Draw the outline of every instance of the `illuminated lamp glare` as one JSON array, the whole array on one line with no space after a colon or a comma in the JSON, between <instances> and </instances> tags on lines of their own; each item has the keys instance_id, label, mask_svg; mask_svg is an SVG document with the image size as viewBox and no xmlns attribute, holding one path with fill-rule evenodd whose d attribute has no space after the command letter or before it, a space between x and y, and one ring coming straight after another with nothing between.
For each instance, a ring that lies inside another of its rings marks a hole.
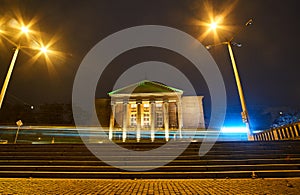
<instances>
[{"instance_id":1,"label":"illuminated lamp glare","mask_svg":"<svg viewBox=\"0 0 300 195\"><path fill-rule=\"evenodd\" d=\"M216 22L212 22L210 25L210 29L214 30L218 27L218 23Z\"/></svg>"},{"instance_id":2,"label":"illuminated lamp glare","mask_svg":"<svg viewBox=\"0 0 300 195\"><path fill-rule=\"evenodd\" d=\"M40 48L41 52L46 53L48 52L48 49L46 47L42 47Z\"/></svg>"},{"instance_id":3,"label":"illuminated lamp glare","mask_svg":"<svg viewBox=\"0 0 300 195\"><path fill-rule=\"evenodd\" d=\"M22 26L21 29L22 32L27 34L29 31L28 27L24 26Z\"/></svg>"}]
</instances>

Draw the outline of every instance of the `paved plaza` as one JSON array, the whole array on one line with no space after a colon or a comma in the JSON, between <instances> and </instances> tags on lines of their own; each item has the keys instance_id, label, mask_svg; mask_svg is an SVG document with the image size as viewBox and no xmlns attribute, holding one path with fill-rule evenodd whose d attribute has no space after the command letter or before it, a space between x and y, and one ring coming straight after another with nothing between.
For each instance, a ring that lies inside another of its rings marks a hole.
<instances>
[{"instance_id":1,"label":"paved plaza","mask_svg":"<svg viewBox=\"0 0 300 195\"><path fill-rule=\"evenodd\" d=\"M202 194L259 194L263 195L272 194L280 194L284 195L288 194L295 195L300 194L300 178L268 179L263 179L259 178L253 179L176 179L172 180L158 179L140 179L134 180L122 179L58 179L16 178L0 178L0 194L12 195L19 194L50 194L65 194L75 195L84 194L106 194L110 195L125 194L132 195L136 194L145 195L158 195L187 194L191 195Z\"/></svg>"}]
</instances>

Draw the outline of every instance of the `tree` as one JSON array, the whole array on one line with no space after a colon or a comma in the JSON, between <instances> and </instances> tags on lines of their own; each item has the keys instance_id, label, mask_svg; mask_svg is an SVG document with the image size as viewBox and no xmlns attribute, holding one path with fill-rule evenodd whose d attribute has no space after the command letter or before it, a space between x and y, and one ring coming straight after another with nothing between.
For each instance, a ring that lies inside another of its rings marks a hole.
<instances>
[{"instance_id":1,"label":"tree","mask_svg":"<svg viewBox=\"0 0 300 195\"><path fill-rule=\"evenodd\" d=\"M284 113L280 112L278 118L276 118L271 126L271 128L275 128L291 124L295 123L300 121L300 114L299 112L289 113Z\"/></svg>"}]
</instances>

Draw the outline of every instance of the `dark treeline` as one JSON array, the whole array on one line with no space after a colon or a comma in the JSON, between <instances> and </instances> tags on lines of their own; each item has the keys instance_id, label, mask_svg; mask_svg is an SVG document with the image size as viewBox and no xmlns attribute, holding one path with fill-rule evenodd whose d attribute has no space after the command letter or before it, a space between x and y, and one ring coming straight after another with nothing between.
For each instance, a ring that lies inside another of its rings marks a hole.
<instances>
[{"instance_id":1,"label":"dark treeline","mask_svg":"<svg viewBox=\"0 0 300 195\"><path fill-rule=\"evenodd\" d=\"M54 104L42 104L33 106L26 104L4 104L0 110L0 125L16 125L16 121L21 120L24 125L74 125L74 122L71 104L61 104L58 103ZM296 106L295 107L283 106L279 107L261 106L254 107L249 107L250 121L251 126L253 129L262 130L282 126L300 121L300 107ZM98 118L102 125L103 126L109 126L110 107L108 102L106 100L97 104L97 109ZM232 106L228 108L226 115L226 120L224 124L226 126L234 126L238 120L240 124L242 124L240 114L239 112L240 108ZM209 122L209 118L205 117L206 127L207 127Z\"/></svg>"},{"instance_id":2,"label":"dark treeline","mask_svg":"<svg viewBox=\"0 0 300 195\"><path fill-rule=\"evenodd\" d=\"M7 104L2 107L0 111L0 124L15 124L17 120L22 120L25 125L56 125L54 124L61 125L73 125L74 123L72 112L72 108L71 104L43 104L35 106L20 104Z\"/></svg>"}]
</instances>

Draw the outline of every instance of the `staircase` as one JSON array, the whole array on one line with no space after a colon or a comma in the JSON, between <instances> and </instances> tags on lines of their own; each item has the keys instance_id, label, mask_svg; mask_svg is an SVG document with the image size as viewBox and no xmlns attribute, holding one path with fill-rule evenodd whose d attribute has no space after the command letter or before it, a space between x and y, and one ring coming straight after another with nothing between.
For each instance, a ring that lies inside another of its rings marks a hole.
<instances>
[{"instance_id":1,"label":"staircase","mask_svg":"<svg viewBox=\"0 0 300 195\"><path fill-rule=\"evenodd\" d=\"M0 177L45 178L125 178L133 179L138 178L225 178L273 178L300 177L300 141L292 140L284 140L280 141L238 141L216 142L211 150L204 156L200 157L198 153L201 142L192 142L189 146L182 154L166 165L155 169L151 169L152 163L148 161L148 165L149 171L128 171L113 167L100 160L89 151L84 144L0 144ZM133 150L150 150L163 144L164 143L119 143L120 146ZM111 157L112 161L127 162L130 168L130 161L135 161L137 164L146 160L141 155L128 157L123 152ZM103 143L101 144L94 144L93 147L100 150L111 145ZM108 149L115 150L113 147Z\"/></svg>"}]
</instances>

